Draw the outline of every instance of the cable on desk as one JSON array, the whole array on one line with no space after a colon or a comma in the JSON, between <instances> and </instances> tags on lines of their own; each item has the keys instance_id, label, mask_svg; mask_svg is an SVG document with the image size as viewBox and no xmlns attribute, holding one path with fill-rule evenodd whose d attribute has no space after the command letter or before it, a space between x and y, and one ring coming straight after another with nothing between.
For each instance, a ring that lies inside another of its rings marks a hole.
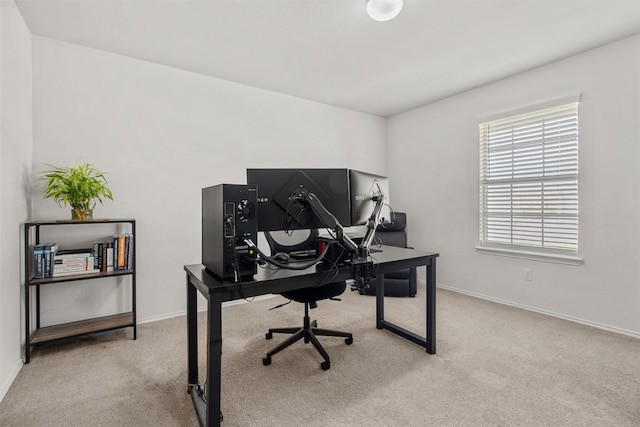
<instances>
[{"instance_id":1,"label":"cable on desk","mask_svg":"<svg viewBox=\"0 0 640 427\"><path fill-rule=\"evenodd\" d=\"M381 248L383 244L382 240L379 236L375 236L377 237L374 237L374 243L375 247L379 249Z\"/></svg>"},{"instance_id":2,"label":"cable on desk","mask_svg":"<svg viewBox=\"0 0 640 427\"><path fill-rule=\"evenodd\" d=\"M255 300L255 296L250 299L247 299L244 295L244 288L243 290L241 275L239 269L239 264L237 254L237 250L234 248L233 252L234 256L234 272L235 278L234 282L238 284L240 294L241 298L248 302L252 302Z\"/></svg>"},{"instance_id":3,"label":"cable on desk","mask_svg":"<svg viewBox=\"0 0 640 427\"><path fill-rule=\"evenodd\" d=\"M336 257L334 259L330 264L330 268L317 284L312 287L317 287L323 285L321 284L330 283L338 275L339 271L338 260L341 258L345 251L345 247L341 244L337 244L340 246L341 250L340 254ZM332 276L328 275L333 272ZM332 242L331 244L337 243L337 242Z\"/></svg>"},{"instance_id":4,"label":"cable on desk","mask_svg":"<svg viewBox=\"0 0 640 427\"><path fill-rule=\"evenodd\" d=\"M305 263L298 263L291 265L279 262L272 257L268 256L261 251L251 240L245 239L244 241L257 252L260 258L264 261L268 263L281 269L294 270L304 270L314 265L315 265L323 259L330 246L336 242L330 242L325 248L321 254L316 258Z\"/></svg>"}]
</instances>

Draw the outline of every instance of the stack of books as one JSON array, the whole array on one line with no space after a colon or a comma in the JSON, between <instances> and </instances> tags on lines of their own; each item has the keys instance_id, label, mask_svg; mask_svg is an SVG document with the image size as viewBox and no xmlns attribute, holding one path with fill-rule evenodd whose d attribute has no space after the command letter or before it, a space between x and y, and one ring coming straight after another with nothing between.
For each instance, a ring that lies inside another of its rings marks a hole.
<instances>
[{"instance_id":1,"label":"stack of books","mask_svg":"<svg viewBox=\"0 0 640 427\"><path fill-rule=\"evenodd\" d=\"M113 236L113 239L93 243L93 252L95 255L95 269L104 272L108 272L116 270L128 270L133 268L133 249L134 239L133 234L119 234Z\"/></svg>"},{"instance_id":2,"label":"stack of books","mask_svg":"<svg viewBox=\"0 0 640 427\"><path fill-rule=\"evenodd\" d=\"M87 249L70 249L66 250L58 250L53 255L54 265L50 276L45 275L45 277L57 277L70 275L96 273L95 266L95 257L92 251Z\"/></svg>"},{"instance_id":3,"label":"stack of books","mask_svg":"<svg viewBox=\"0 0 640 427\"><path fill-rule=\"evenodd\" d=\"M91 248L67 249L60 249L57 243L36 244L33 251L34 263L34 279L44 278L115 271L120 270L128 270L133 268L133 234L119 234L108 239L94 242Z\"/></svg>"}]
</instances>

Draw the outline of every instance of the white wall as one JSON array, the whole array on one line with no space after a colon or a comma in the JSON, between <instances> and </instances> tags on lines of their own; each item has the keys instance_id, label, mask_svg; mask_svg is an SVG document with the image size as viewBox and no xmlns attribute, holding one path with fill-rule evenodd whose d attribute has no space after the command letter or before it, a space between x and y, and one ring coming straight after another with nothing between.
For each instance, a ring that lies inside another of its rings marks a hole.
<instances>
[{"instance_id":1,"label":"white wall","mask_svg":"<svg viewBox=\"0 0 640 427\"><path fill-rule=\"evenodd\" d=\"M21 263L20 224L26 220L28 215L28 190L26 186L31 170L32 132L32 84L31 35L13 1L1 1L0 6L0 243L0 325L0 401L4 396L21 366L21 282Z\"/></svg>"},{"instance_id":2,"label":"white wall","mask_svg":"<svg viewBox=\"0 0 640 427\"><path fill-rule=\"evenodd\" d=\"M201 262L201 188L221 183L245 183L247 167L349 167L385 174L386 123L383 118L333 107L80 46L33 36L34 144L33 168L36 173L47 163L66 166L86 160L107 173L116 200L96 208L94 217L133 217L137 219L138 293L138 316L141 321L182 312L185 308L185 276L183 265ZM71 320L94 314L108 314L114 305L127 307L122 292L111 286L81 286L70 284L43 289L43 323ZM40 191L34 191L34 218L67 218L70 213L49 200L42 200Z\"/></svg>"},{"instance_id":3,"label":"white wall","mask_svg":"<svg viewBox=\"0 0 640 427\"><path fill-rule=\"evenodd\" d=\"M437 274L439 284L467 292L540 310L640 336L640 37L634 37L467 92L393 117L388 122L389 166L395 209L405 209L409 213L410 242L414 247L440 252ZM481 254L474 249L478 240L479 183L478 124L481 117L578 92L583 94L580 110L580 254L584 259L584 265L572 266ZM524 281L524 268L533 269L533 282Z\"/></svg>"}]
</instances>

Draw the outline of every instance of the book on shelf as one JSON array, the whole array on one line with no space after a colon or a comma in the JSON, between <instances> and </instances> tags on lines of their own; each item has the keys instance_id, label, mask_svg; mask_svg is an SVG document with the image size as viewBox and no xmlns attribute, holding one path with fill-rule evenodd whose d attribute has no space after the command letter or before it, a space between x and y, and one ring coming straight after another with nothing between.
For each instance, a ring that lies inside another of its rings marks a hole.
<instances>
[{"instance_id":1,"label":"book on shelf","mask_svg":"<svg viewBox=\"0 0 640 427\"><path fill-rule=\"evenodd\" d=\"M50 250L51 246L44 243L34 245L33 250L33 276L37 279L41 279L47 277L47 262L50 257L50 252L47 254Z\"/></svg>"},{"instance_id":2,"label":"book on shelf","mask_svg":"<svg viewBox=\"0 0 640 427\"><path fill-rule=\"evenodd\" d=\"M56 254L59 249L59 244L54 242L55 243L51 243L50 250L50 256L48 262L47 268L50 273L50 277L52 275L53 269L54 261Z\"/></svg>"},{"instance_id":3,"label":"book on shelf","mask_svg":"<svg viewBox=\"0 0 640 427\"><path fill-rule=\"evenodd\" d=\"M104 263L104 242L98 242L97 249L97 253L96 255L98 260L97 262L96 269L100 270L101 271L106 271Z\"/></svg>"},{"instance_id":4,"label":"book on shelf","mask_svg":"<svg viewBox=\"0 0 640 427\"><path fill-rule=\"evenodd\" d=\"M134 243L134 235L132 234L128 234L127 243L127 269L129 269L133 268Z\"/></svg>"},{"instance_id":5,"label":"book on shelf","mask_svg":"<svg viewBox=\"0 0 640 427\"><path fill-rule=\"evenodd\" d=\"M44 256L44 246L46 245L40 244L36 244L34 247L34 278L39 279L44 277L44 260L43 262Z\"/></svg>"},{"instance_id":6,"label":"book on shelf","mask_svg":"<svg viewBox=\"0 0 640 427\"><path fill-rule=\"evenodd\" d=\"M95 258L92 252L86 252L86 248L83 252L74 251L73 253L68 253L60 255L56 255L54 258L54 265L52 273L52 277L56 277L79 274L96 273L95 266Z\"/></svg>"},{"instance_id":7,"label":"book on shelf","mask_svg":"<svg viewBox=\"0 0 640 427\"><path fill-rule=\"evenodd\" d=\"M42 262L43 276L45 278L51 277L50 265L51 257L51 243L45 243L43 246L43 258Z\"/></svg>"},{"instance_id":8,"label":"book on shelf","mask_svg":"<svg viewBox=\"0 0 640 427\"><path fill-rule=\"evenodd\" d=\"M81 266L62 268L61 269L55 268L53 272L53 277L69 276L87 274L94 274L98 273L93 267L87 268L85 263L85 266Z\"/></svg>"},{"instance_id":9,"label":"book on shelf","mask_svg":"<svg viewBox=\"0 0 640 427\"><path fill-rule=\"evenodd\" d=\"M127 270L133 268L133 255L134 251L133 244L133 234L120 234L114 235L113 242L113 270Z\"/></svg>"},{"instance_id":10,"label":"book on shelf","mask_svg":"<svg viewBox=\"0 0 640 427\"><path fill-rule=\"evenodd\" d=\"M93 252L91 248L79 248L77 249L60 249L56 252L54 256L54 260L80 258L93 255Z\"/></svg>"},{"instance_id":11,"label":"book on shelf","mask_svg":"<svg viewBox=\"0 0 640 427\"><path fill-rule=\"evenodd\" d=\"M55 259L54 264L54 269L60 269L76 267L81 266L86 269L95 269L95 258L90 254L83 257L70 258L64 259Z\"/></svg>"},{"instance_id":12,"label":"book on shelf","mask_svg":"<svg viewBox=\"0 0 640 427\"><path fill-rule=\"evenodd\" d=\"M112 241L106 243L106 272L110 272L114 270L114 251L113 242Z\"/></svg>"},{"instance_id":13,"label":"book on shelf","mask_svg":"<svg viewBox=\"0 0 640 427\"><path fill-rule=\"evenodd\" d=\"M94 265L94 269L99 271L103 271L103 242L97 241L93 243L93 247Z\"/></svg>"},{"instance_id":14,"label":"book on shelf","mask_svg":"<svg viewBox=\"0 0 640 427\"><path fill-rule=\"evenodd\" d=\"M118 237L114 236L112 241L113 249L113 270L117 270L118 262Z\"/></svg>"},{"instance_id":15,"label":"book on shelf","mask_svg":"<svg viewBox=\"0 0 640 427\"><path fill-rule=\"evenodd\" d=\"M117 237L118 243L117 270L126 270L126 246L127 248L126 241L126 235L118 235Z\"/></svg>"},{"instance_id":16,"label":"book on shelf","mask_svg":"<svg viewBox=\"0 0 640 427\"><path fill-rule=\"evenodd\" d=\"M93 242L90 247L67 249L60 249L58 243L45 243L33 245L33 276L37 279L63 276L66 275L108 272L116 270L126 270L131 269L133 265L134 243L132 234L120 234Z\"/></svg>"},{"instance_id":17,"label":"book on shelf","mask_svg":"<svg viewBox=\"0 0 640 427\"><path fill-rule=\"evenodd\" d=\"M86 269L90 262L92 270L94 268L94 264L93 257L88 256L84 258L71 259L67 260L55 260L54 269L61 269L81 266Z\"/></svg>"},{"instance_id":18,"label":"book on shelf","mask_svg":"<svg viewBox=\"0 0 640 427\"><path fill-rule=\"evenodd\" d=\"M82 254L67 256L55 256L54 259L54 266L56 265L60 265L80 262L84 262L88 259L87 258L92 256L91 252L86 254Z\"/></svg>"},{"instance_id":19,"label":"book on shelf","mask_svg":"<svg viewBox=\"0 0 640 427\"><path fill-rule=\"evenodd\" d=\"M54 256L58 249L59 245L53 241L49 243L39 244L34 247L34 263L35 265L34 278L45 278L52 277L53 263Z\"/></svg>"}]
</instances>

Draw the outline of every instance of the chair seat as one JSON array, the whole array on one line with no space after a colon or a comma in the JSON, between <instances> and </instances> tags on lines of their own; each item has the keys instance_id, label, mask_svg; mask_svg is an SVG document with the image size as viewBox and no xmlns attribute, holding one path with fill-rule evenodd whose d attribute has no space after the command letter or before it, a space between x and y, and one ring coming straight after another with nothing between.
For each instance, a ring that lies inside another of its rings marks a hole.
<instances>
[{"instance_id":1,"label":"chair seat","mask_svg":"<svg viewBox=\"0 0 640 427\"><path fill-rule=\"evenodd\" d=\"M346 282L337 282L331 283L314 288L306 288L283 292L280 294L286 298L301 303L307 303L335 297L344 293L346 286Z\"/></svg>"}]
</instances>

